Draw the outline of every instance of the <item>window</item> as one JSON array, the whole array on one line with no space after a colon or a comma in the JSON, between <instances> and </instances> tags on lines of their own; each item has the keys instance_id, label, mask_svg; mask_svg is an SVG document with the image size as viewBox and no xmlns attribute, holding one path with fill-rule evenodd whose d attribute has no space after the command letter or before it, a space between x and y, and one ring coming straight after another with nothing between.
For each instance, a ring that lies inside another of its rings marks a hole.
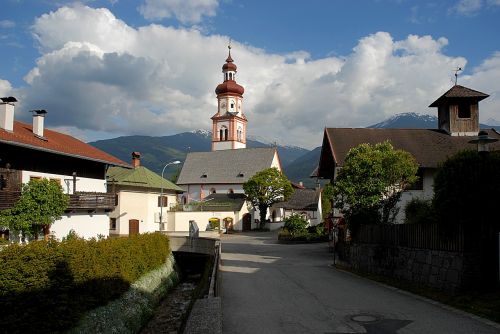
<instances>
[{"instance_id":1,"label":"window","mask_svg":"<svg viewBox=\"0 0 500 334\"><path fill-rule=\"evenodd\" d=\"M229 189L228 190L228 194L234 194L234 190L231 188Z\"/></svg>"},{"instance_id":2,"label":"window","mask_svg":"<svg viewBox=\"0 0 500 334\"><path fill-rule=\"evenodd\" d=\"M418 180L413 184L408 186L405 190L423 190L423 184L424 176L423 169L419 168L416 175L418 176Z\"/></svg>"},{"instance_id":3,"label":"window","mask_svg":"<svg viewBox=\"0 0 500 334\"><path fill-rule=\"evenodd\" d=\"M7 188L7 178L3 176L5 175L0 175L0 190L4 190L2 189Z\"/></svg>"},{"instance_id":4,"label":"window","mask_svg":"<svg viewBox=\"0 0 500 334\"><path fill-rule=\"evenodd\" d=\"M219 140L222 141L223 139L223 131L224 130L220 129L219 134Z\"/></svg>"},{"instance_id":5,"label":"window","mask_svg":"<svg viewBox=\"0 0 500 334\"><path fill-rule=\"evenodd\" d=\"M40 180L43 178L39 176L30 176L30 181L35 180Z\"/></svg>"},{"instance_id":6,"label":"window","mask_svg":"<svg viewBox=\"0 0 500 334\"><path fill-rule=\"evenodd\" d=\"M158 196L158 207L167 207L168 203L168 196Z\"/></svg>"},{"instance_id":7,"label":"window","mask_svg":"<svg viewBox=\"0 0 500 334\"><path fill-rule=\"evenodd\" d=\"M216 194L216 189L215 188L211 188L210 190L210 194Z\"/></svg>"},{"instance_id":8,"label":"window","mask_svg":"<svg viewBox=\"0 0 500 334\"><path fill-rule=\"evenodd\" d=\"M119 197L118 194L115 194L115 204L113 205L118 206L119 201Z\"/></svg>"},{"instance_id":9,"label":"window","mask_svg":"<svg viewBox=\"0 0 500 334\"><path fill-rule=\"evenodd\" d=\"M471 108L470 104L466 103L462 103L458 105L458 118L471 118Z\"/></svg>"},{"instance_id":10,"label":"window","mask_svg":"<svg viewBox=\"0 0 500 334\"><path fill-rule=\"evenodd\" d=\"M227 127L224 131L224 137L225 139L223 140L227 141L228 139L228 131Z\"/></svg>"},{"instance_id":11,"label":"window","mask_svg":"<svg viewBox=\"0 0 500 334\"><path fill-rule=\"evenodd\" d=\"M110 230L116 230L116 223L117 219L115 218L110 218L109 227Z\"/></svg>"},{"instance_id":12,"label":"window","mask_svg":"<svg viewBox=\"0 0 500 334\"><path fill-rule=\"evenodd\" d=\"M61 184L61 179L53 178L48 179L52 182L54 182L58 184Z\"/></svg>"}]
</instances>

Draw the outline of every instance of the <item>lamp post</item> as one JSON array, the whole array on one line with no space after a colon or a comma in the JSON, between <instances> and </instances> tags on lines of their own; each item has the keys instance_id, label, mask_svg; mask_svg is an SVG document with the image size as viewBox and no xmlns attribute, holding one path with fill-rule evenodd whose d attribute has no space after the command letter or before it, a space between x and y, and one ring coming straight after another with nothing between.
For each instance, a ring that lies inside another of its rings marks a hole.
<instances>
[{"instance_id":1,"label":"lamp post","mask_svg":"<svg viewBox=\"0 0 500 334\"><path fill-rule=\"evenodd\" d=\"M489 144L498 141L498 139L489 137L487 132L483 130L478 133L478 137L475 139L469 141L468 143L475 144L477 144L477 150L480 154L484 154L488 152L489 152Z\"/></svg>"},{"instance_id":2,"label":"lamp post","mask_svg":"<svg viewBox=\"0 0 500 334\"><path fill-rule=\"evenodd\" d=\"M163 167L161 175L162 181L160 189L160 228L163 221L163 186L164 172L167 166L174 165L182 163L181 162L177 160L175 161L167 163L164 167Z\"/></svg>"}]
</instances>

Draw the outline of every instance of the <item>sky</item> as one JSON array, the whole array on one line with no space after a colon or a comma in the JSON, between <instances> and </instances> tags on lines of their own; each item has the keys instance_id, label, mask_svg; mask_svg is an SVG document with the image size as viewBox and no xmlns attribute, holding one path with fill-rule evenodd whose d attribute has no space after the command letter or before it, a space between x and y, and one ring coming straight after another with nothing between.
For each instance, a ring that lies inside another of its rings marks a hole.
<instances>
[{"instance_id":1,"label":"sky","mask_svg":"<svg viewBox=\"0 0 500 334\"><path fill-rule=\"evenodd\" d=\"M364 127L384 120L395 114L407 112L436 115L438 110L427 107L454 84L454 70L461 66L457 83L491 95L480 103L480 122L497 126L500 116L500 0L413 1L409 0L363 0L355 1L329 0L289 1L237 0L90 0L77 2L60 0L3 0L0 15L0 96L15 96L19 101L16 107L16 119L30 123L30 109L47 109L46 126L88 141L131 135L164 136L197 129L211 129L211 116L215 115L217 103L214 88L223 80L221 68L227 56L227 44L231 41L233 59L238 67L237 82L245 87L243 110L248 119L248 134L272 142L310 148L320 146L324 127Z\"/></svg>"}]
</instances>

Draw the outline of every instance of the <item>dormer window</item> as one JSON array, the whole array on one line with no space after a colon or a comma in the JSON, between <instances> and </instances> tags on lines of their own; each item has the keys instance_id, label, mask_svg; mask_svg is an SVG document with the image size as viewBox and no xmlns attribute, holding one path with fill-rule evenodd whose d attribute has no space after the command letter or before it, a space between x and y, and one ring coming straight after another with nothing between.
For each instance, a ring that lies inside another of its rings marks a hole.
<instances>
[{"instance_id":1,"label":"dormer window","mask_svg":"<svg viewBox=\"0 0 500 334\"><path fill-rule=\"evenodd\" d=\"M244 176L243 172L240 171L237 175L237 177L244 177Z\"/></svg>"},{"instance_id":2,"label":"dormer window","mask_svg":"<svg viewBox=\"0 0 500 334\"><path fill-rule=\"evenodd\" d=\"M458 106L458 118L471 118L471 105L467 103L460 103Z\"/></svg>"},{"instance_id":3,"label":"dormer window","mask_svg":"<svg viewBox=\"0 0 500 334\"><path fill-rule=\"evenodd\" d=\"M201 176L201 178L207 178L207 174L205 173L204 172Z\"/></svg>"}]
</instances>

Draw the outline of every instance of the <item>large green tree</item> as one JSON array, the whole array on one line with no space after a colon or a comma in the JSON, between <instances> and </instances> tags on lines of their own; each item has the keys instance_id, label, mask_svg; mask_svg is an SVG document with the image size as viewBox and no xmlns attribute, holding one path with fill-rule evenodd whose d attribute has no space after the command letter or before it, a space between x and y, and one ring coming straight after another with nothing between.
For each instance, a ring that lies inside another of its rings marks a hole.
<instances>
[{"instance_id":1,"label":"large green tree","mask_svg":"<svg viewBox=\"0 0 500 334\"><path fill-rule=\"evenodd\" d=\"M37 237L39 232L43 227L45 238L48 238L49 228L54 221L60 219L67 207L69 200L68 196L63 193L63 189L59 183L45 179L31 179L28 183L23 185L21 196L12 208L4 210L0 213L0 221L8 226L10 230L16 231L20 231L25 235L31 235Z\"/></svg>"},{"instance_id":2,"label":"large green tree","mask_svg":"<svg viewBox=\"0 0 500 334\"><path fill-rule=\"evenodd\" d=\"M402 191L417 180L418 165L414 157L406 151L394 149L390 142L386 141L375 145L363 144L351 149L347 155L343 166L334 182L333 193L336 207L341 209L347 222L352 231L360 223L392 223L398 212L397 203L401 196Z\"/></svg>"},{"instance_id":3,"label":"large green tree","mask_svg":"<svg viewBox=\"0 0 500 334\"><path fill-rule=\"evenodd\" d=\"M276 168L268 168L257 173L246 182L243 184L243 188L248 200L249 200L254 209L258 208L260 212L260 218L261 226L263 226L265 222L268 208L275 203L282 201L286 201L293 192L291 184L285 175L284 175Z\"/></svg>"}]
</instances>

